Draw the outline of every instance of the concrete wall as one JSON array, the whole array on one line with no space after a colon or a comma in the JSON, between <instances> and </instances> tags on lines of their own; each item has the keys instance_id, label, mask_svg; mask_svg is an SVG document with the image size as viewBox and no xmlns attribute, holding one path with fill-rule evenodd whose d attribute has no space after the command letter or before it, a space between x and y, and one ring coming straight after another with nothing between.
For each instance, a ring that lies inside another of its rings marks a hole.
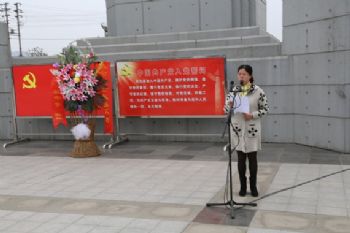
<instances>
[{"instance_id":1,"label":"concrete wall","mask_svg":"<svg viewBox=\"0 0 350 233\"><path fill-rule=\"evenodd\" d=\"M12 88L13 90L12 81L12 75L11 70L12 60L10 54L10 46L8 38L8 30L6 24L0 22L0 104L1 102L0 109L0 139L7 139L13 137L13 128L12 119L13 111Z\"/></svg>"},{"instance_id":2,"label":"concrete wall","mask_svg":"<svg viewBox=\"0 0 350 233\"><path fill-rule=\"evenodd\" d=\"M298 143L341 151L350 153L350 72L349 68L350 60L350 0L310 0L306 1L292 0L285 0L283 4L284 15L283 20L283 44L282 48L283 54L291 56L291 77L293 81L295 99L294 104L294 141Z\"/></svg>"},{"instance_id":3,"label":"concrete wall","mask_svg":"<svg viewBox=\"0 0 350 233\"><path fill-rule=\"evenodd\" d=\"M261 120L263 121L262 128L262 138L264 142L271 142L290 143L294 141L293 129L294 129L293 119L294 115L293 110L293 103L295 98L294 94L293 83L289 75L291 67L290 66L290 58L283 56L273 56L275 57L257 58L251 58L229 59L227 63L228 76L228 80L236 77L237 68L241 64L251 64L254 70L254 76L256 84L262 87L266 93L269 101L270 111L268 115Z\"/></svg>"},{"instance_id":4,"label":"concrete wall","mask_svg":"<svg viewBox=\"0 0 350 233\"><path fill-rule=\"evenodd\" d=\"M108 36L114 36L135 35L144 34L161 33L187 31L194 31L237 27L258 26L263 30L266 30L266 4L265 0L159 0L155 1L151 0L106 0L107 12Z\"/></svg>"}]
</instances>

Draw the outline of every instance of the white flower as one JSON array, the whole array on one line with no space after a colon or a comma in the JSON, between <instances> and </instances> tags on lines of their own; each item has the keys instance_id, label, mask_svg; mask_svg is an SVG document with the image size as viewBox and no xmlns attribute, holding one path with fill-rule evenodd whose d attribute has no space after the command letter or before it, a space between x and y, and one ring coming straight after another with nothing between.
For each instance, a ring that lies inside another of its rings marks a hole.
<instances>
[{"instance_id":1,"label":"white flower","mask_svg":"<svg viewBox=\"0 0 350 233\"><path fill-rule=\"evenodd\" d=\"M71 131L73 134L76 140L84 140L88 139L91 133L91 131L86 124L82 123L80 123L71 129Z\"/></svg>"},{"instance_id":2,"label":"white flower","mask_svg":"<svg viewBox=\"0 0 350 233\"><path fill-rule=\"evenodd\" d=\"M75 75L76 78L80 78L81 77L81 73L80 72L76 72Z\"/></svg>"}]
</instances>

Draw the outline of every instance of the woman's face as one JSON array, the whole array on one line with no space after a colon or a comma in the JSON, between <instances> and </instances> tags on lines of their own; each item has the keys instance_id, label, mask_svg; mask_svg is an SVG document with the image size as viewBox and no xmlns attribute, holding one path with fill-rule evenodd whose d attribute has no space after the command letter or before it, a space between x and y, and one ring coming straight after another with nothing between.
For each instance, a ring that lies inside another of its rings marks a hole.
<instances>
[{"instance_id":1,"label":"woman's face","mask_svg":"<svg viewBox=\"0 0 350 233\"><path fill-rule=\"evenodd\" d=\"M240 69L238 72L237 76L239 81L242 84L240 85L245 85L250 82L251 75L244 69Z\"/></svg>"}]
</instances>

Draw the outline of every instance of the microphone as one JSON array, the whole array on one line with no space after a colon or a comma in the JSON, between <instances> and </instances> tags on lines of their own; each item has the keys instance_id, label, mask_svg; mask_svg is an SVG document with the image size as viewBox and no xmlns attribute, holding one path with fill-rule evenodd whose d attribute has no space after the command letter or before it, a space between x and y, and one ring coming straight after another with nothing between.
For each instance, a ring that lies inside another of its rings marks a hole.
<instances>
[{"instance_id":1,"label":"microphone","mask_svg":"<svg viewBox=\"0 0 350 233\"><path fill-rule=\"evenodd\" d=\"M233 91L235 93L242 92L242 87L240 86L236 86Z\"/></svg>"},{"instance_id":2,"label":"microphone","mask_svg":"<svg viewBox=\"0 0 350 233\"><path fill-rule=\"evenodd\" d=\"M231 80L230 85L229 91L232 92L234 87L234 81L232 81Z\"/></svg>"},{"instance_id":3,"label":"microphone","mask_svg":"<svg viewBox=\"0 0 350 233\"><path fill-rule=\"evenodd\" d=\"M230 84L230 90L229 88L230 92L236 93L241 92L242 92L242 87L240 86L234 86L234 81L231 81Z\"/></svg>"}]
</instances>

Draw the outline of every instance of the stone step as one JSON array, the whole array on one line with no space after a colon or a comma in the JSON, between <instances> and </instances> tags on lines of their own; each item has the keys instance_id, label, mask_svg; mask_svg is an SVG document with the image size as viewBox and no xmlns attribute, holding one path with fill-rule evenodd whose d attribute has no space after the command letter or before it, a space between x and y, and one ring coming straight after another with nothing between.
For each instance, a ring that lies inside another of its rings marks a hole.
<instances>
[{"instance_id":1,"label":"stone step","mask_svg":"<svg viewBox=\"0 0 350 233\"><path fill-rule=\"evenodd\" d=\"M168 41L193 40L207 39L211 39L229 37L235 37L246 36L259 35L262 33L259 27L253 26L255 27L230 28L228 29L221 29L202 31L182 32L172 33L150 34L139 35L129 36L111 37L101 38L87 38L83 40L78 40L77 42L78 46L86 46L91 43L91 46L102 45L126 44L135 43L165 42Z\"/></svg>"},{"instance_id":2,"label":"stone step","mask_svg":"<svg viewBox=\"0 0 350 233\"><path fill-rule=\"evenodd\" d=\"M229 59L230 58L239 58L246 57L244 58L257 57L264 57L279 56L281 53L281 43L269 43L267 44L246 45L230 46L221 46L205 48L194 48L174 50L143 51L124 52L112 53L105 53L97 54L100 60L106 60L111 62L127 60L155 59L181 58L184 57L196 57L219 56L224 56Z\"/></svg>"},{"instance_id":3,"label":"stone step","mask_svg":"<svg viewBox=\"0 0 350 233\"><path fill-rule=\"evenodd\" d=\"M95 53L110 53L119 52L138 51L171 50L175 50L189 48L201 48L223 46L248 45L257 44L273 43L278 42L276 39L267 35L258 35L256 36L234 37L221 38L215 39L191 40L172 41L166 42L137 43L120 44L110 45L97 45L93 47Z\"/></svg>"}]
</instances>

